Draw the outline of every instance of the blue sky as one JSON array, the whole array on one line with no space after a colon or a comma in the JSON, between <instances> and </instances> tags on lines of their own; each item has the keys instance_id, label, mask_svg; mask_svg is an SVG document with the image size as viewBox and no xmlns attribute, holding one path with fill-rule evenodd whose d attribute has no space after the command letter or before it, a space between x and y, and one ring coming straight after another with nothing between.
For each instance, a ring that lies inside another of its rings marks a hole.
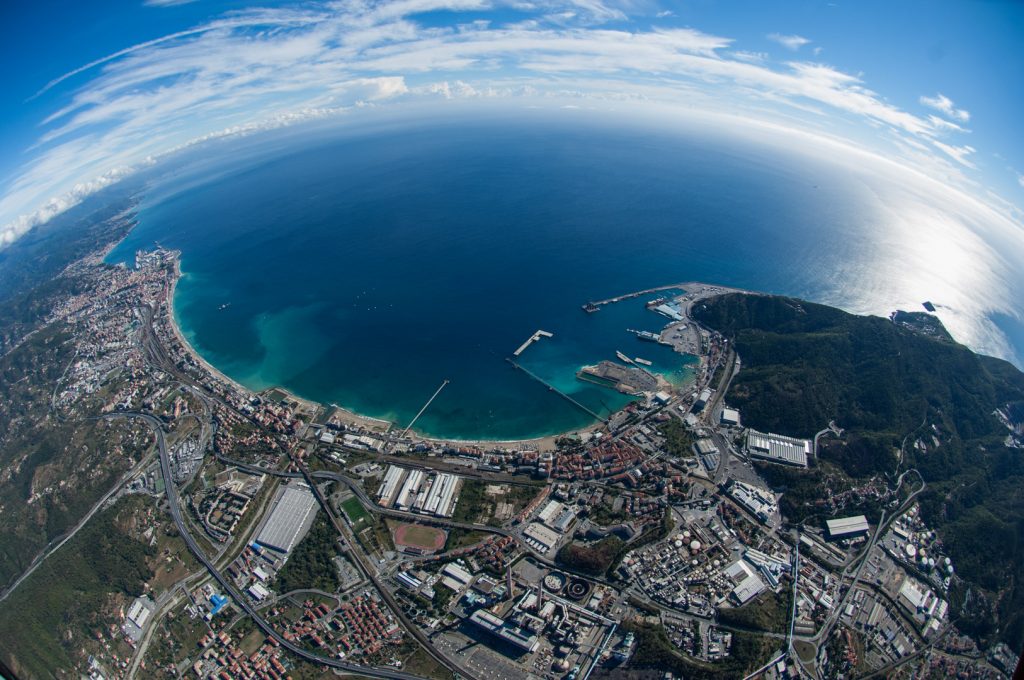
<instances>
[{"instance_id":1,"label":"blue sky","mask_svg":"<svg viewBox=\"0 0 1024 680\"><path fill-rule=\"evenodd\" d=\"M166 3L133 1L4 3L0 46L7 69L0 110L0 246L90 193L177 147L206 138L339 115L351 108L444 99L576 101L595 106L645 99L691 111L731 114L730 123L765 121L867 149L935 179L993 207L1019 233L1024 195L1024 142L1018 121L1024 104L1024 50L1019 39L1024 22L1024 4L1012 2L658 2L651 0L434 0L281 3L207 2Z\"/></svg>"}]
</instances>

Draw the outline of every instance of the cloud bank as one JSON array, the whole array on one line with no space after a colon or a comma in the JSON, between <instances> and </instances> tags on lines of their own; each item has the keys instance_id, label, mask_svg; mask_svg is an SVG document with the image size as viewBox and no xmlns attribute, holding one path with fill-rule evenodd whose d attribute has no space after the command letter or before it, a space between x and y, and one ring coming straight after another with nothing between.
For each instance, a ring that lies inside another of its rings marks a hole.
<instances>
[{"instance_id":1,"label":"cloud bank","mask_svg":"<svg viewBox=\"0 0 1024 680\"><path fill-rule=\"evenodd\" d=\"M921 112L902 109L874 91L860 77L815 60L772 61L767 54L750 51L733 39L681 25L673 15L653 11L640 22L624 7L595 0L400 0L393 2L362 0L232 12L187 30L124 48L43 83L39 95L59 96L60 105L42 121L25 163L8 179L0 203L0 248L92 192L165 154L203 140L335 115L354 107L425 98L576 97L597 101L652 100L779 121L871 145L945 181L976 188L974 148L959 140L971 115L942 94L920 97ZM799 35L776 33L767 37L795 53L812 41ZM426 21L442 12L449 22Z\"/></svg>"}]
</instances>

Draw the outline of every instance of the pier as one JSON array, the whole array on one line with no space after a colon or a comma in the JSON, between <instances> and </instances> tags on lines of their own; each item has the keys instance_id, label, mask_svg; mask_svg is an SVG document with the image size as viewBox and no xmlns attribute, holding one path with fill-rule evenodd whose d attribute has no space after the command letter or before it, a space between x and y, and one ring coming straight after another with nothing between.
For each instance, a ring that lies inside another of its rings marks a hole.
<instances>
[{"instance_id":1,"label":"pier","mask_svg":"<svg viewBox=\"0 0 1024 680\"><path fill-rule=\"evenodd\" d=\"M597 311L603 306L619 302L624 300L633 299L643 295L674 289L682 289L682 284L671 284L662 286L650 288L620 295L615 297L597 301L593 301L586 303L583 307L584 311L591 312Z\"/></svg>"},{"instance_id":2,"label":"pier","mask_svg":"<svg viewBox=\"0 0 1024 680\"><path fill-rule=\"evenodd\" d=\"M403 431L401 436L405 436L413 426L418 419L426 410L443 389L449 384L450 380L445 379L436 391L424 405L409 424Z\"/></svg>"},{"instance_id":3,"label":"pier","mask_svg":"<svg viewBox=\"0 0 1024 680\"><path fill-rule=\"evenodd\" d=\"M579 409L601 422L606 422L606 419L599 415L565 393L561 391L543 379L517 363L510 357L505 359L515 368L523 372L555 393Z\"/></svg>"},{"instance_id":4,"label":"pier","mask_svg":"<svg viewBox=\"0 0 1024 680\"><path fill-rule=\"evenodd\" d=\"M553 337L553 333L538 329L536 332L513 352L513 356L517 357L532 344L542 338L548 338Z\"/></svg>"}]
</instances>

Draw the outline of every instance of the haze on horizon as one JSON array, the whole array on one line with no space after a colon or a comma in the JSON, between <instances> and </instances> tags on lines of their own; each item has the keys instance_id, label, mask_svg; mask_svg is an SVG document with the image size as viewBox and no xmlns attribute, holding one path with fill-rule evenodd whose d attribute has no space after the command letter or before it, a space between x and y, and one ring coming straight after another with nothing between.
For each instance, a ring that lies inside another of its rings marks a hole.
<instances>
[{"instance_id":1,"label":"haze on horizon","mask_svg":"<svg viewBox=\"0 0 1024 680\"><path fill-rule=\"evenodd\" d=\"M892 216L893 238L884 247L907 247L948 277L949 287L986 292L980 312L1022 322L1021 291L1013 273L1024 268L1024 231L1019 204L1024 193L1024 149L1018 124L1023 53L1014 30L1024 16L1021 5L842 3L817 3L766 8L755 3L690 5L672 2L430 0L341 3L217 3L152 0L85 8L60 3L8 9L7 63L27 60L31 66L10 77L0 143L8 151L0 165L0 248L96 191L179 151L211 140L326 119L341 124L398 111L412 122L417 115L471 115L473 103L506 110L529 107L597 109L663 127L713 124L740 137L782 137L804 154L826 156L878 177L874 192ZM1014 359L1011 343L994 327L982 335L958 336L980 350Z\"/></svg>"}]
</instances>

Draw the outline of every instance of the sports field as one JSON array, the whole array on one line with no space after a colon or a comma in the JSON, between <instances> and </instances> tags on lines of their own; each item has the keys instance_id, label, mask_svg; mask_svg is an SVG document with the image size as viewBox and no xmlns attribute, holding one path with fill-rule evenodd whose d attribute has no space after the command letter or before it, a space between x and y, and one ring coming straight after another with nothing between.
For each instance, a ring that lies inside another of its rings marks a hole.
<instances>
[{"instance_id":1,"label":"sports field","mask_svg":"<svg viewBox=\"0 0 1024 680\"><path fill-rule=\"evenodd\" d=\"M414 524L400 524L394 530L393 539L396 546L404 546L416 548L427 551L436 551L442 549L446 541L447 536L445 531L437 528Z\"/></svg>"}]
</instances>

